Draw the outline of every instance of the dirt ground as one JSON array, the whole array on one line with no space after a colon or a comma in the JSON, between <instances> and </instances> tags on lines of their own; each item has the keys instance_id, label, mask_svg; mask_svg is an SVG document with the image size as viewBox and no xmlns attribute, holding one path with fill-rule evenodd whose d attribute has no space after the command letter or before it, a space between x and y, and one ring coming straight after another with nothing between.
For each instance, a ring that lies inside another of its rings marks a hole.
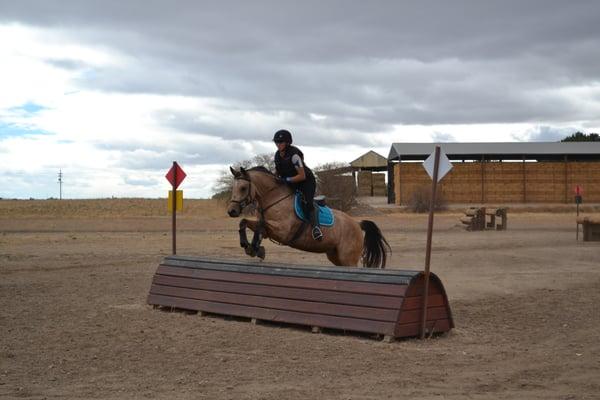
<instances>
[{"instance_id":1,"label":"dirt ground","mask_svg":"<svg viewBox=\"0 0 600 400\"><path fill-rule=\"evenodd\" d=\"M0 398L65 399L400 399L600 399L600 242L575 242L574 215L563 213L509 213L508 231L466 232L459 224L457 212L436 215L432 269L443 280L457 326L449 334L423 341L412 339L386 343L367 336L333 331L313 335L309 329L283 325L251 325L246 320L154 310L145 303L151 279L161 258L170 252L169 217L162 215L127 217L101 213L70 217L40 210L32 212L0 212ZM199 212L192 215L182 214L179 220L178 254L246 259L237 243L237 220ZM420 269L424 262L427 216L388 212L370 214L392 246L391 268ZM301 252L267 242L267 261L327 265L326 256Z\"/></svg>"}]
</instances>

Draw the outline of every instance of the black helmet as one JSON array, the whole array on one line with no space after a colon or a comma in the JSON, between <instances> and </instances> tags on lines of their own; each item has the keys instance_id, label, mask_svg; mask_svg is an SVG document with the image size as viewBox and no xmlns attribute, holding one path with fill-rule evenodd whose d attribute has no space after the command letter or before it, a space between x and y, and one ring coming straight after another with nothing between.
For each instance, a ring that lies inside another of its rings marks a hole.
<instances>
[{"instance_id":1,"label":"black helmet","mask_svg":"<svg viewBox=\"0 0 600 400\"><path fill-rule=\"evenodd\" d=\"M275 133L273 140L275 142L285 142L289 144L292 144L292 136L290 132L286 130L280 130Z\"/></svg>"}]
</instances>

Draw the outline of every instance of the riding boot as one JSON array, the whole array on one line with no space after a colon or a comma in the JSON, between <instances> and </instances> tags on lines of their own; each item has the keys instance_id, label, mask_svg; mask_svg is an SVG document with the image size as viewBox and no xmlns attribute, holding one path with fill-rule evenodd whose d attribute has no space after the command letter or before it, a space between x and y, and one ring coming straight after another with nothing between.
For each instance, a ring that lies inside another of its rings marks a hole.
<instances>
[{"instance_id":1,"label":"riding boot","mask_svg":"<svg viewBox=\"0 0 600 400\"><path fill-rule=\"evenodd\" d=\"M313 209L311 213L310 219L312 227L313 227L312 231L312 235L313 239L319 241L323 240L323 234L320 228L318 220L318 214L317 216L318 211L317 209Z\"/></svg>"}]
</instances>

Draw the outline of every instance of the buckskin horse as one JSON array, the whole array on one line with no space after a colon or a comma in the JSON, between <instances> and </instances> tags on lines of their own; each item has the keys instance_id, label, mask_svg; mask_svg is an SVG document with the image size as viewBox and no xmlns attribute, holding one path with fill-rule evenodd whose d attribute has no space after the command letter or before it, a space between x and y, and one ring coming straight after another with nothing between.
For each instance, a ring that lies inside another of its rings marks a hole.
<instances>
[{"instance_id":1,"label":"buckskin horse","mask_svg":"<svg viewBox=\"0 0 600 400\"><path fill-rule=\"evenodd\" d=\"M302 221L294 214L294 191L264 167L255 167L247 170L243 168L237 171L230 167L231 172L234 176L232 194L227 211L230 217L238 217L244 208L255 202L259 220L241 219L239 226L240 244L247 254L253 257L265 258L264 247L259 245L264 236L275 242L308 252L325 253L330 261L336 266L356 266L361 259L363 267L374 268L384 268L386 263L386 251L390 251L389 245L374 222L366 220L358 222L342 211L333 210L335 223L329 227L322 226L324 237L321 241L313 240L309 229L305 229L309 224ZM251 244L246 235L246 228L250 228L255 233Z\"/></svg>"}]
</instances>

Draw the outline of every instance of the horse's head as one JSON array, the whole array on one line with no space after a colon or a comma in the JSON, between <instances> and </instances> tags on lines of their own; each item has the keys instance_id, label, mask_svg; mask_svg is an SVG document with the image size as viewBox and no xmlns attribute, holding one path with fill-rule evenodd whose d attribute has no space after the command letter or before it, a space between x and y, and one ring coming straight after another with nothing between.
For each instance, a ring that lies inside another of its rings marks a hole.
<instances>
[{"instance_id":1,"label":"horse's head","mask_svg":"<svg viewBox=\"0 0 600 400\"><path fill-rule=\"evenodd\" d=\"M229 168L234 177L232 190L232 194L227 211L230 217L238 217L244 208L254 200L254 189L248 173L242 166L238 172L231 167Z\"/></svg>"}]
</instances>

